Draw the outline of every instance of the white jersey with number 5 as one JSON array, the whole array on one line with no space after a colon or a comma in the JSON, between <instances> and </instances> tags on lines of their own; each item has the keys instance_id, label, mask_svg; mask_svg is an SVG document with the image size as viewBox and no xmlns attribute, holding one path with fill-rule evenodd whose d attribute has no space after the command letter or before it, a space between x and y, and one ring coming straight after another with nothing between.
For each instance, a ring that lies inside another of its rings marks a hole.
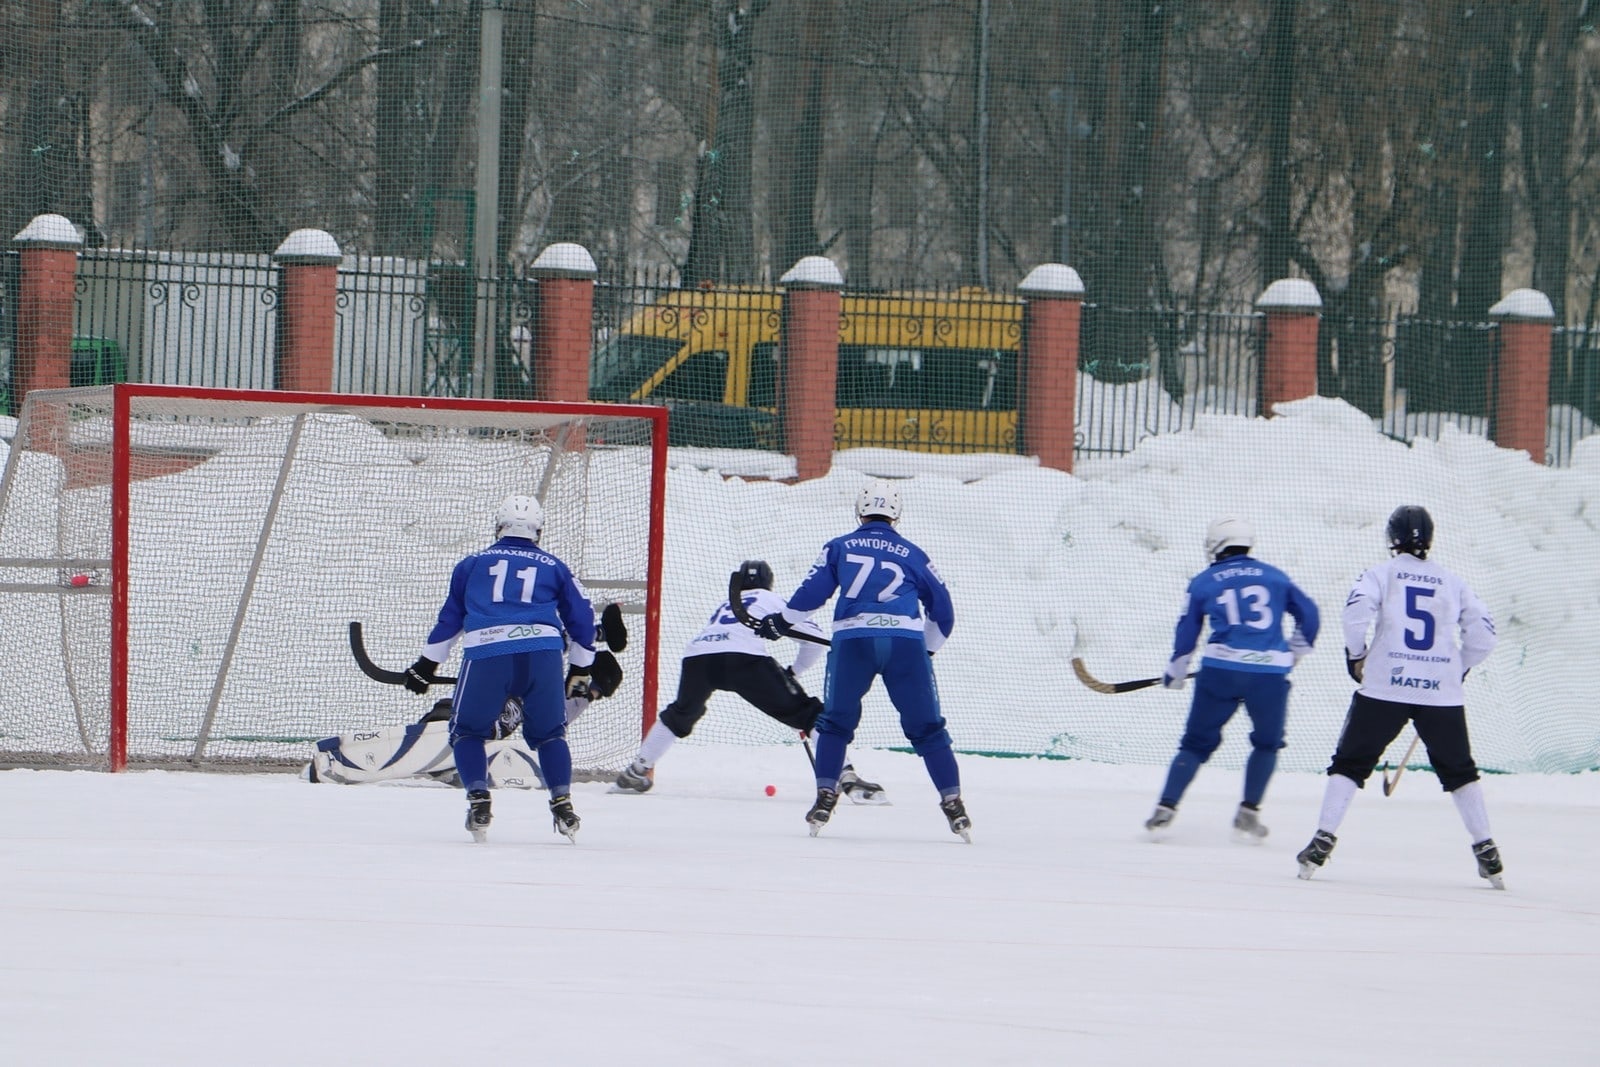
<instances>
[{"instance_id":1,"label":"white jersey with number 5","mask_svg":"<svg viewBox=\"0 0 1600 1067\"><path fill-rule=\"evenodd\" d=\"M1347 653L1353 657L1366 656L1360 692L1375 699L1433 706L1463 706L1462 680L1467 670L1486 659L1497 641L1494 622L1485 604L1460 577L1432 562L1402 553L1364 573L1351 591L1342 615Z\"/></svg>"}]
</instances>

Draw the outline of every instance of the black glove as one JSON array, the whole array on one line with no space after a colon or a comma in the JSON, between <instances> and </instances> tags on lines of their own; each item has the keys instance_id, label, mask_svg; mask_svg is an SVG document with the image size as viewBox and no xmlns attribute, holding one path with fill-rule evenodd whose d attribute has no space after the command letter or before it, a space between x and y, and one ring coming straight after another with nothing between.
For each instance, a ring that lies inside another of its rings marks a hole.
<instances>
[{"instance_id":1,"label":"black glove","mask_svg":"<svg viewBox=\"0 0 1600 1067\"><path fill-rule=\"evenodd\" d=\"M416 694L424 694L435 679L438 666L437 662L425 657L420 657L405 671L404 684L407 689Z\"/></svg>"},{"instance_id":2,"label":"black glove","mask_svg":"<svg viewBox=\"0 0 1600 1067\"><path fill-rule=\"evenodd\" d=\"M513 736L519 732L524 719L522 700L517 697L510 697L503 706L502 711L495 724L494 739L501 740Z\"/></svg>"},{"instance_id":3,"label":"black glove","mask_svg":"<svg viewBox=\"0 0 1600 1067\"><path fill-rule=\"evenodd\" d=\"M759 621L753 630L757 636L770 641L774 641L786 636L792 631L793 627L781 613L774 613L766 616Z\"/></svg>"},{"instance_id":4,"label":"black glove","mask_svg":"<svg viewBox=\"0 0 1600 1067\"><path fill-rule=\"evenodd\" d=\"M615 656L608 650L603 649L598 651L590 670L592 677L592 687L596 698L610 697L620 685L623 679L623 671Z\"/></svg>"},{"instance_id":5,"label":"black glove","mask_svg":"<svg viewBox=\"0 0 1600 1067\"><path fill-rule=\"evenodd\" d=\"M607 605L601 614L599 628L600 639L615 653L623 651L628 643L628 634L619 604L614 602Z\"/></svg>"},{"instance_id":6,"label":"black glove","mask_svg":"<svg viewBox=\"0 0 1600 1067\"><path fill-rule=\"evenodd\" d=\"M566 681L566 698L590 698L590 691L591 671L589 667L580 667L572 664L567 672Z\"/></svg>"},{"instance_id":7,"label":"black glove","mask_svg":"<svg viewBox=\"0 0 1600 1067\"><path fill-rule=\"evenodd\" d=\"M1352 657L1347 654L1346 658L1347 672L1354 681L1359 684L1363 682L1365 656L1359 657Z\"/></svg>"}]
</instances>

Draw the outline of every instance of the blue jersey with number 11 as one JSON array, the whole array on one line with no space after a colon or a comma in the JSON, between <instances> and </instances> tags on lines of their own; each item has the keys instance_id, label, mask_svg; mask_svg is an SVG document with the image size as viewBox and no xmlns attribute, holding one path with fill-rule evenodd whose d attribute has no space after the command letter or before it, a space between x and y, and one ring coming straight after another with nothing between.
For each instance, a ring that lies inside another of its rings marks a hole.
<instances>
[{"instance_id":1,"label":"blue jersey with number 11","mask_svg":"<svg viewBox=\"0 0 1600 1067\"><path fill-rule=\"evenodd\" d=\"M1189 582L1187 605L1176 627L1173 657L1187 656L1195 650L1204 623L1210 623L1210 636L1204 651L1204 665L1251 672L1287 673L1295 663L1292 649L1306 650L1315 642L1321 620L1315 603L1278 568L1244 555L1233 555L1213 563ZM1297 623L1293 636L1287 639L1282 629L1285 614Z\"/></svg>"},{"instance_id":2,"label":"blue jersey with number 11","mask_svg":"<svg viewBox=\"0 0 1600 1067\"><path fill-rule=\"evenodd\" d=\"M566 634L584 652L572 651L573 663L588 663L583 654L593 647L595 636L594 611L580 583L561 560L537 547L531 540L514 537L501 538L487 549L459 561L452 574L449 593L422 654L442 663L458 638L463 641L463 659L470 660L542 649L560 650L566 646Z\"/></svg>"}]
</instances>

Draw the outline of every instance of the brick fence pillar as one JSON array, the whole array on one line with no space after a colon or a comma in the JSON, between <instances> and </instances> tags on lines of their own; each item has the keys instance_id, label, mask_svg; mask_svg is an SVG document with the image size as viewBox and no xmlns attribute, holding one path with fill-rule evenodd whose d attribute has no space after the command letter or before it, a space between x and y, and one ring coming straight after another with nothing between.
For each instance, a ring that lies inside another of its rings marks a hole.
<instances>
[{"instance_id":1,"label":"brick fence pillar","mask_svg":"<svg viewBox=\"0 0 1600 1067\"><path fill-rule=\"evenodd\" d=\"M279 296L277 310L274 388L291 391L333 392L336 321L337 273L342 254L334 238L323 230L302 229L292 232L274 252L273 259L279 270Z\"/></svg>"},{"instance_id":2,"label":"brick fence pillar","mask_svg":"<svg viewBox=\"0 0 1600 1067\"><path fill-rule=\"evenodd\" d=\"M20 258L19 297L12 371L13 411L20 411L22 399L31 389L64 388L70 386L71 348L74 326L76 264L84 239L72 222L62 215L46 214L35 217L14 239Z\"/></svg>"},{"instance_id":3,"label":"brick fence pillar","mask_svg":"<svg viewBox=\"0 0 1600 1067\"><path fill-rule=\"evenodd\" d=\"M1043 264L1032 269L1018 288L1024 299L1022 341L1019 353L1017 435L1021 453L1037 456L1042 466L1067 472L1072 470L1075 441L1076 394L1082 303L1086 289L1075 269L1059 264Z\"/></svg>"},{"instance_id":4,"label":"brick fence pillar","mask_svg":"<svg viewBox=\"0 0 1600 1067\"><path fill-rule=\"evenodd\" d=\"M545 401L582 402L588 399L593 328L592 315L597 268L589 252L579 244L564 242L545 247L528 270L537 285L530 372L536 399Z\"/></svg>"},{"instance_id":5,"label":"brick fence pillar","mask_svg":"<svg viewBox=\"0 0 1600 1067\"><path fill-rule=\"evenodd\" d=\"M1491 397L1493 423L1492 438L1499 447L1525 451L1536 462L1543 464L1546 460L1550 365L1555 317L1552 304L1544 293L1530 289L1515 289L1489 309L1489 317L1498 327L1498 354L1493 373Z\"/></svg>"},{"instance_id":6,"label":"brick fence pillar","mask_svg":"<svg viewBox=\"0 0 1600 1067\"><path fill-rule=\"evenodd\" d=\"M843 279L836 265L823 256L802 257L780 280L784 290L779 360L778 410L785 450L795 458L798 481L820 477L830 470L833 456L837 374Z\"/></svg>"},{"instance_id":7,"label":"brick fence pillar","mask_svg":"<svg viewBox=\"0 0 1600 1067\"><path fill-rule=\"evenodd\" d=\"M1258 399L1258 413L1270 417L1276 404L1317 395L1317 353L1321 298L1312 282L1301 279L1280 279L1271 283L1256 301L1256 305L1265 315L1265 332Z\"/></svg>"}]
</instances>

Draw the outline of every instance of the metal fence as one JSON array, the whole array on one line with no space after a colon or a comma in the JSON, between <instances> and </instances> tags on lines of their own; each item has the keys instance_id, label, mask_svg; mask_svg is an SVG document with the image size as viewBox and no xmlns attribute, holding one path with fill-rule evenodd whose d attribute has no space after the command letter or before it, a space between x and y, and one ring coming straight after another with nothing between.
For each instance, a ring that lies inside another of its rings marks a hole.
<instances>
[{"instance_id":1,"label":"metal fence","mask_svg":"<svg viewBox=\"0 0 1600 1067\"><path fill-rule=\"evenodd\" d=\"M1189 429L1202 414L1254 415L1258 412L1263 316L1251 313L1126 310L1089 304L1083 309L1075 452L1083 456L1119 455L1130 451L1146 437Z\"/></svg>"},{"instance_id":2,"label":"metal fence","mask_svg":"<svg viewBox=\"0 0 1600 1067\"><path fill-rule=\"evenodd\" d=\"M1560 466L1568 462L1573 447L1579 439L1597 432L1600 422L1600 332L1577 327L1555 329L1552 347L1552 365L1550 382L1549 463Z\"/></svg>"},{"instance_id":3,"label":"metal fence","mask_svg":"<svg viewBox=\"0 0 1600 1067\"><path fill-rule=\"evenodd\" d=\"M930 452L1016 452L1022 303L1015 295L964 288L908 288L843 293L835 434L838 447L885 447ZM682 287L670 271L601 278L594 294L591 394L595 399L652 401L672 409L671 443L681 446L782 449L777 423L782 293L776 285ZM71 380L77 386L124 380L234 388L272 388L278 295L276 270L267 256L90 250L79 259ZM530 280L480 280L464 265L378 257L346 257L338 272L333 388L351 393L526 398L535 394L537 301ZM1125 454L1146 437L1188 429L1202 414L1258 415L1265 319L1256 312L1126 310L1090 302L1084 306L1075 424L1077 454L1086 457ZM1383 431L1401 440L1438 436L1446 423L1485 436L1492 435L1499 333L1491 323L1442 321L1393 313L1379 319L1325 317L1319 330L1318 389L1366 412ZM1595 432L1600 421L1600 334L1578 328L1556 329L1552 351L1547 462L1564 466L1578 440ZM0 405L9 406L19 255L0 254Z\"/></svg>"},{"instance_id":4,"label":"metal fence","mask_svg":"<svg viewBox=\"0 0 1600 1067\"><path fill-rule=\"evenodd\" d=\"M272 389L277 296L276 273L268 257L225 253L185 253L88 250L78 261L71 385L89 385L128 380L218 388Z\"/></svg>"}]
</instances>

